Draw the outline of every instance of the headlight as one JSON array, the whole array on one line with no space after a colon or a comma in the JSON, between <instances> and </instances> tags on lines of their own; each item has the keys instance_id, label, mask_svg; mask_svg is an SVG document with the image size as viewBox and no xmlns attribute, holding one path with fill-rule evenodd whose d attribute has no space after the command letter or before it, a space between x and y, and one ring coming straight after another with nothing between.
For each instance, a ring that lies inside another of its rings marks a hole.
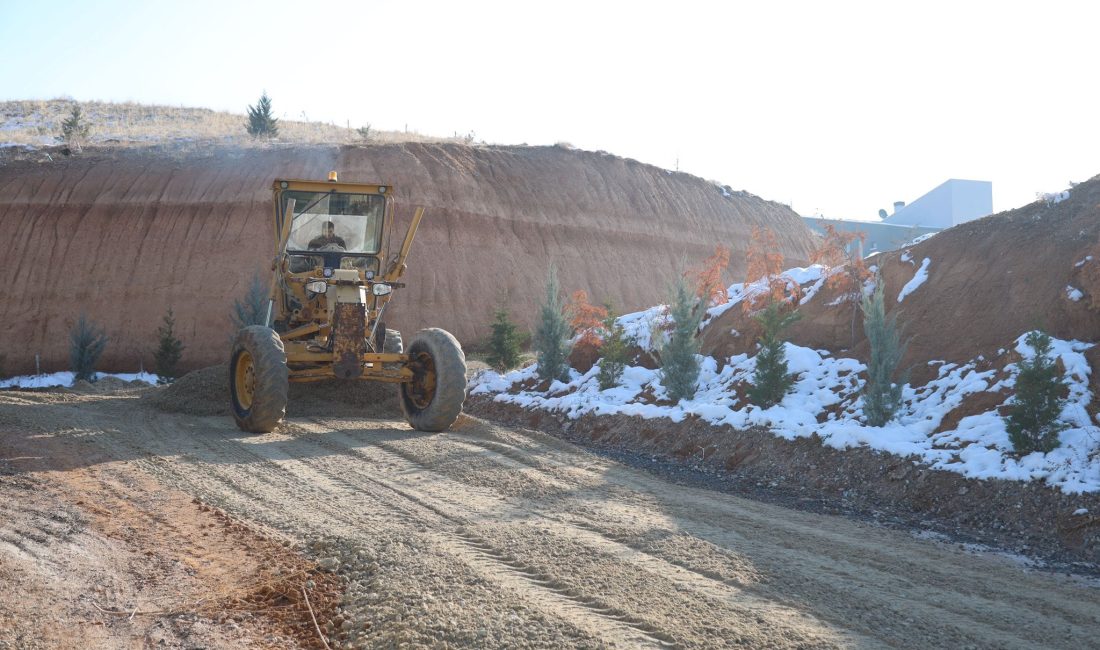
<instances>
[{"instance_id":1,"label":"headlight","mask_svg":"<svg viewBox=\"0 0 1100 650\"><path fill-rule=\"evenodd\" d=\"M327 287L327 283L324 281L312 281L305 284L306 291L316 294L322 294L326 293Z\"/></svg>"},{"instance_id":2,"label":"headlight","mask_svg":"<svg viewBox=\"0 0 1100 650\"><path fill-rule=\"evenodd\" d=\"M373 284L372 289L373 295L378 296L382 296L390 294L392 291L392 287L388 284L381 283Z\"/></svg>"}]
</instances>

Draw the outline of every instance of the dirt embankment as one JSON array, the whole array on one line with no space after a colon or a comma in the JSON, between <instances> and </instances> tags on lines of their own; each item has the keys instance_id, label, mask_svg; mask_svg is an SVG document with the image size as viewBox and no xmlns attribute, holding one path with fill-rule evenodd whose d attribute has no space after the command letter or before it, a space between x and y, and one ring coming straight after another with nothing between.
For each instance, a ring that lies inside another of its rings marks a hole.
<instances>
[{"instance_id":1,"label":"dirt embankment","mask_svg":"<svg viewBox=\"0 0 1100 650\"><path fill-rule=\"evenodd\" d=\"M48 370L66 365L66 334L81 311L103 326L112 340L104 359L106 369L134 369L155 344L155 330L169 305L174 310L189 369L225 362L232 300L243 295L252 272L266 272L274 255L269 186L275 177L324 178L329 170L339 170L342 180L388 182L398 190L398 240L414 205L426 205L426 216L409 260L408 285L387 315L390 324L408 332L428 325L448 328L466 344L485 336L492 306L504 299L517 320L530 325L548 266L556 264L565 290L584 289L596 300L612 300L620 311L661 303L670 280L683 266L705 258L719 242L734 249L728 282L743 274L743 255L753 225L774 228L787 259L807 260L814 237L792 210L745 193L730 192L701 179L605 154L550 147L470 147L446 144L399 144L368 146L303 146L263 149L163 149L89 150L79 157L9 161L0 166L0 238L8 243L3 265L6 277L0 319L19 326L20 336L0 340L7 373L32 371L36 352Z\"/></svg>"},{"instance_id":2,"label":"dirt embankment","mask_svg":"<svg viewBox=\"0 0 1100 650\"><path fill-rule=\"evenodd\" d=\"M992 359L1000 348L1011 349L1013 340L1030 329L1042 328L1057 338L1094 341L1100 333L1100 176L1073 188L1068 199L1051 205L1042 201L952 228L909 248L884 254L868 261L879 266L886 284L886 304L912 338L904 364L916 364L913 380L923 383L925 362L935 360L963 363L982 355ZM867 349L859 314L852 318L852 302L834 304L838 295L823 290L799 310L803 317L786 332L787 338L797 344L840 352L866 360ZM753 349L752 326L741 309L732 309L709 325L704 336L703 353L721 358ZM927 257L927 280L898 303L898 294L914 277ZM1070 289L1078 289L1082 294L1078 300L1071 299Z\"/></svg>"}]
</instances>

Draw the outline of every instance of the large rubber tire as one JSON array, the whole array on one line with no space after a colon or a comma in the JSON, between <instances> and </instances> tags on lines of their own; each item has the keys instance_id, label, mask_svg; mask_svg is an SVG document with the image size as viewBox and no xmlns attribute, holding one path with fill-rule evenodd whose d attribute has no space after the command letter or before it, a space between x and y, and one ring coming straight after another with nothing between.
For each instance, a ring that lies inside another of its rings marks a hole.
<instances>
[{"instance_id":1,"label":"large rubber tire","mask_svg":"<svg viewBox=\"0 0 1100 650\"><path fill-rule=\"evenodd\" d=\"M419 331L411 340L407 349L410 359L410 365L421 370L414 370L418 377L412 382L400 384L400 398L402 409L410 425L417 430L432 432L444 431L454 423L461 412L466 393L466 366L464 354L459 343L450 333L441 329L432 328ZM425 392L424 369L434 374L434 385L430 391Z\"/></svg>"},{"instance_id":2,"label":"large rubber tire","mask_svg":"<svg viewBox=\"0 0 1100 650\"><path fill-rule=\"evenodd\" d=\"M246 327L240 330L234 342L229 365L229 378L231 410L239 428L250 433L265 433L273 431L285 416L289 389L287 362L284 346L278 335L273 329L259 325Z\"/></svg>"},{"instance_id":3,"label":"large rubber tire","mask_svg":"<svg viewBox=\"0 0 1100 650\"><path fill-rule=\"evenodd\" d=\"M384 353L396 353L401 354L404 350L402 336L399 331L387 328L382 351Z\"/></svg>"},{"instance_id":4,"label":"large rubber tire","mask_svg":"<svg viewBox=\"0 0 1100 650\"><path fill-rule=\"evenodd\" d=\"M385 330L385 336L382 353L394 353L399 354L404 352L404 347L401 333L398 330L388 329ZM389 369L399 369L402 364L398 363L391 363L389 364L384 364L384 368Z\"/></svg>"}]
</instances>

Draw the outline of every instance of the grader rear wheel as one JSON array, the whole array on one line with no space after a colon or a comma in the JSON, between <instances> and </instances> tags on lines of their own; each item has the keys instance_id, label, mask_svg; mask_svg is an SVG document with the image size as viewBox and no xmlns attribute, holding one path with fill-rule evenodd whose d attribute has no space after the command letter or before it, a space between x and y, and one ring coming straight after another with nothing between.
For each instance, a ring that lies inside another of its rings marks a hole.
<instances>
[{"instance_id":1,"label":"grader rear wheel","mask_svg":"<svg viewBox=\"0 0 1100 650\"><path fill-rule=\"evenodd\" d=\"M289 381L284 347L277 333L272 329L261 326L248 326L239 332L233 346L229 368L229 382L232 412L238 427L246 432L263 433L272 431L284 417L288 398Z\"/></svg>"},{"instance_id":2,"label":"grader rear wheel","mask_svg":"<svg viewBox=\"0 0 1100 650\"><path fill-rule=\"evenodd\" d=\"M451 334L441 329L423 329L415 335L408 346L409 366L414 375L413 380L400 385L401 406L407 420L413 428L423 431L436 432L444 430L453 424L461 412L466 390L466 369L465 358L460 345Z\"/></svg>"}]
</instances>

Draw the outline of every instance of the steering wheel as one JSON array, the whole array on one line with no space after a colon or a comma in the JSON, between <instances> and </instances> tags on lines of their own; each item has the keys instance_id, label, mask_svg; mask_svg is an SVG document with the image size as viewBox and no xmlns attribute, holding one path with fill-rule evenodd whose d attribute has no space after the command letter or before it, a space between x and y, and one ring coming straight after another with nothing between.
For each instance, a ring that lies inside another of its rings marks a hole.
<instances>
[{"instance_id":1,"label":"steering wheel","mask_svg":"<svg viewBox=\"0 0 1100 650\"><path fill-rule=\"evenodd\" d=\"M346 252L346 249L338 244L334 243L330 243L322 246L315 250L322 252Z\"/></svg>"}]
</instances>

